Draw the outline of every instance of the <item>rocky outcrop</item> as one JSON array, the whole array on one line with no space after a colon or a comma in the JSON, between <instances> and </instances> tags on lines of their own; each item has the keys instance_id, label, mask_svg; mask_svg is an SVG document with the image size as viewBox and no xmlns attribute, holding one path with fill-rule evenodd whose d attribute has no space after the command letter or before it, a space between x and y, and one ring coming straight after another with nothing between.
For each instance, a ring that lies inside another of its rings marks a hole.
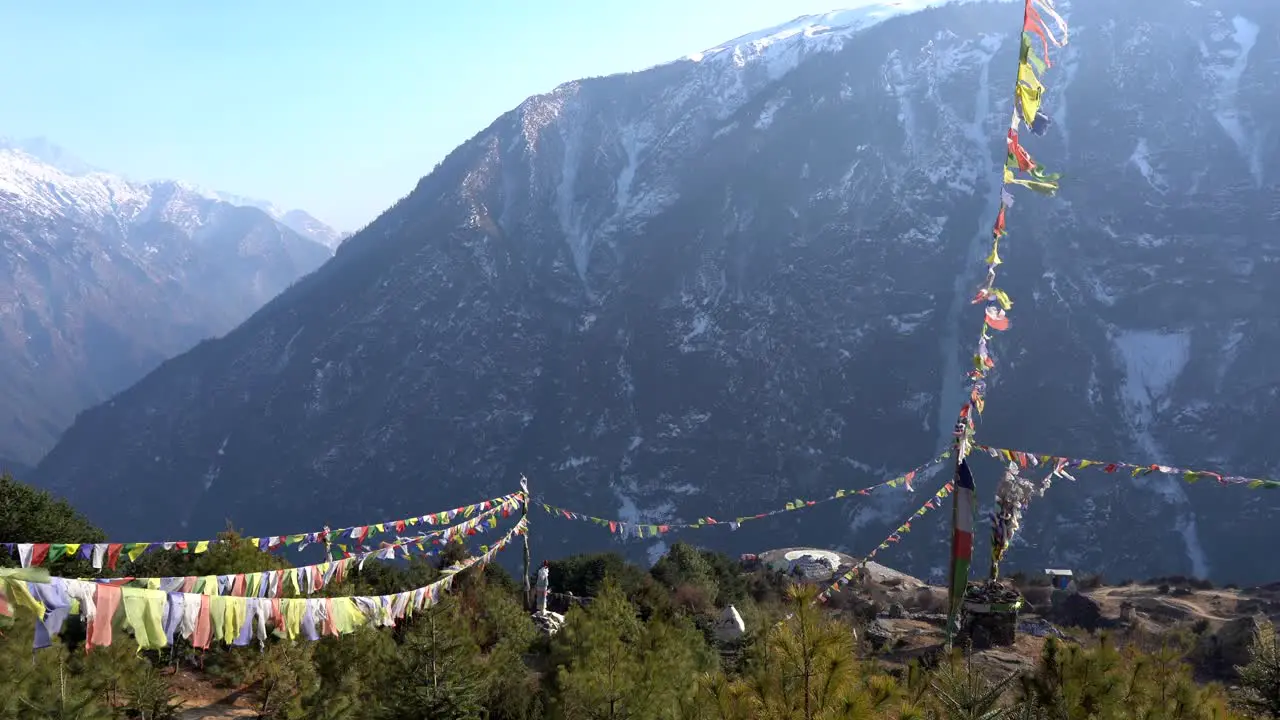
<instances>
[{"instance_id":1,"label":"rocky outcrop","mask_svg":"<svg viewBox=\"0 0 1280 720\"><path fill-rule=\"evenodd\" d=\"M1250 649L1257 634L1267 621L1265 615L1249 615L1231 619L1214 632L1201 637L1197 653L1202 662L1224 675L1230 675L1234 673L1235 668L1248 664L1251 658Z\"/></svg>"},{"instance_id":2,"label":"rocky outcrop","mask_svg":"<svg viewBox=\"0 0 1280 720\"><path fill-rule=\"evenodd\" d=\"M531 616L535 626L540 632L548 636L553 636L563 628L565 621L564 615L549 610L535 612Z\"/></svg>"}]
</instances>

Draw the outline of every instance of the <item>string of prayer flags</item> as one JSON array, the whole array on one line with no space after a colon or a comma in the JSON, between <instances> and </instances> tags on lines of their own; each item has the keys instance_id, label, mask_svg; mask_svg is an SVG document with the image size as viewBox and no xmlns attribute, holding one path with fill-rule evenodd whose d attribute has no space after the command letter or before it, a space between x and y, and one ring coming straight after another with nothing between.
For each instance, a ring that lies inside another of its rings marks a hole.
<instances>
[{"instance_id":1,"label":"string of prayer flags","mask_svg":"<svg viewBox=\"0 0 1280 720\"><path fill-rule=\"evenodd\" d=\"M867 564L872 561L881 550L885 550L901 540L902 535L910 532L913 522L931 511L943 506L946 498L954 491L955 485L953 481L948 481L942 487L871 551L856 565L837 578L816 597L817 601L825 603L833 594L840 592L843 586L847 585L864 570Z\"/></svg>"},{"instance_id":2,"label":"string of prayer flags","mask_svg":"<svg viewBox=\"0 0 1280 720\"><path fill-rule=\"evenodd\" d=\"M443 511L404 519L366 525L347 527L329 531L328 538L332 541L343 538L356 539L362 544L370 533L403 533L409 528L420 525L439 526L449 525L460 517L468 519L478 512L486 511L503 504L513 497L523 494L518 492ZM316 540L294 540L303 547L312 542L324 542L324 536Z\"/></svg>"},{"instance_id":3,"label":"string of prayer flags","mask_svg":"<svg viewBox=\"0 0 1280 720\"><path fill-rule=\"evenodd\" d=\"M1096 467L1109 474L1124 471L1134 478L1156 473L1180 477L1186 482L1193 483L1209 479L1223 485L1239 485L1254 489L1280 489L1280 481L1236 476L1210 471L1188 469L1162 464L1140 464L1125 462L1112 462L1062 457L980 445L974 447L1006 463L1012 463L1023 469L1035 467L1048 469L1047 481L1054 476L1075 480L1067 471Z\"/></svg>"},{"instance_id":4,"label":"string of prayer flags","mask_svg":"<svg viewBox=\"0 0 1280 720\"><path fill-rule=\"evenodd\" d=\"M470 557L446 569L442 578L424 587L380 596L346 596L322 598L278 598L211 595L129 587L29 574L42 571L0 569L0 615L13 616L19 611L31 613L37 620L33 648L49 647L70 614L77 614L86 621L86 650L129 638L118 633L119 629L131 634L139 649L156 649L171 646L177 636L204 650L218 640L227 645L246 646L256 640L261 648L271 635L291 641L349 634L363 627L394 627L399 621L438 603L443 593L451 589L457 574L473 567L486 565L515 538L527 532L527 519L522 517L515 527L482 554Z\"/></svg>"},{"instance_id":5,"label":"string of prayer flags","mask_svg":"<svg viewBox=\"0 0 1280 720\"><path fill-rule=\"evenodd\" d=\"M743 522L763 519L833 501L859 496L866 496L879 489L903 487L912 492L915 478L932 466L951 456L949 449L926 463L878 484L854 490L839 490L827 497L814 500L797 499L787 502L783 507L749 516L741 516L731 520L719 520L709 516L690 523L646 524L596 517L545 503L538 503L546 513L567 519L588 522L608 529L611 533L623 536L640 538L655 537L677 530L697 529L710 526L725 526L735 531Z\"/></svg>"},{"instance_id":6,"label":"string of prayer flags","mask_svg":"<svg viewBox=\"0 0 1280 720\"><path fill-rule=\"evenodd\" d=\"M186 554L204 554L221 539L194 541L111 543L20 543L0 542L0 546L17 553L22 567L38 567L66 557L76 557L91 562L96 569L107 567L114 570L121 556L134 562L145 553L158 550L177 551ZM384 523L289 535L245 538L264 552L295 545L301 550L313 543L324 543L342 539L356 539L359 546L363 546L371 532L383 533L390 532L403 533L409 528L421 525L447 526L459 517L470 518L475 514L500 506L522 493L518 492L445 511Z\"/></svg>"},{"instance_id":7,"label":"string of prayer flags","mask_svg":"<svg viewBox=\"0 0 1280 720\"><path fill-rule=\"evenodd\" d=\"M1005 291L996 286L997 268L1003 262L1000 256L1000 241L1007 236L1007 213L1014 204L1011 188L1018 185L1049 196L1056 193L1061 175L1048 172L1035 160L1023 144L1019 132L1024 125L1036 136L1044 135L1052 120L1041 110L1045 87L1039 78L1050 65L1048 51L1050 44L1060 48L1067 43L1068 26L1055 9L1053 0L1025 0L1018 67L1010 124L1006 134L1006 159L1003 167L999 206L992 230L991 248L985 260L987 270L985 278L972 300L972 304L985 304L982 327L969 376L971 391L959 418L963 428L959 460L967 454L967 441L973 434L973 423L985 410L986 378L996 364L989 347L993 332L1005 332L1010 326L1009 313L1014 303ZM1044 58L1039 57L1032 45L1032 36L1039 37L1044 47ZM1053 27L1044 19L1047 15Z\"/></svg>"},{"instance_id":8,"label":"string of prayer flags","mask_svg":"<svg viewBox=\"0 0 1280 720\"><path fill-rule=\"evenodd\" d=\"M415 548L420 555L429 556L439 553L439 548L459 536L473 536L498 525L498 516L507 517L521 505L521 498L513 497L504 505L493 508L463 523L413 537L401 538L378 549L330 561L292 568L230 575L166 577L132 577L105 579L81 579L123 587L137 587L163 591L226 596L275 598L288 594L312 594L333 583L341 583L352 567L362 570L367 559L395 560L398 552L406 558L410 555L410 548ZM426 546L429 541L433 548L428 550Z\"/></svg>"}]
</instances>

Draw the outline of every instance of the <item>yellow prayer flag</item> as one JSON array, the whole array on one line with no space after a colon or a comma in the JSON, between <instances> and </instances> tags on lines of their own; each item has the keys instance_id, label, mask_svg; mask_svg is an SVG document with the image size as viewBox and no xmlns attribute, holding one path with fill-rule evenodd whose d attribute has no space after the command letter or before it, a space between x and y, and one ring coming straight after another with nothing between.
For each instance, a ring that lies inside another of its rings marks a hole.
<instances>
[{"instance_id":1,"label":"yellow prayer flag","mask_svg":"<svg viewBox=\"0 0 1280 720\"><path fill-rule=\"evenodd\" d=\"M991 251L986 260L987 265L993 267L1003 263L998 254L998 239L994 239L992 245ZM1009 172L1007 168L1005 172Z\"/></svg>"},{"instance_id":2,"label":"yellow prayer flag","mask_svg":"<svg viewBox=\"0 0 1280 720\"><path fill-rule=\"evenodd\" d=\"M1008 294L1004 291L993 287L990 293L997 301L1006 312L1011 309L1013 303Z\"/></svg>"},{"instance_id":3,"label":"yellow prayer flag","mask_svg":"<svg viewBox=\"0 0 1280 720\"><path fill-rule=\"evenodd\" d=\"M205 540L197 542L193 551L195 555L196 554L201 554L207 552L209 545L209 541Z\"/></svg>"},{"instance_id":4,"label":"yellow prayer flag","mask_svg":"<svg viewBox=\"0 0 1280 720\"><path fill-rule=\"evenodd\" d=\"M1029 125L1033 124L1042 101L1042 90L1036 90L1020 84L1016 88L1016 93L1022 112L1022 119Z\"/></svg>"}]
</instances>

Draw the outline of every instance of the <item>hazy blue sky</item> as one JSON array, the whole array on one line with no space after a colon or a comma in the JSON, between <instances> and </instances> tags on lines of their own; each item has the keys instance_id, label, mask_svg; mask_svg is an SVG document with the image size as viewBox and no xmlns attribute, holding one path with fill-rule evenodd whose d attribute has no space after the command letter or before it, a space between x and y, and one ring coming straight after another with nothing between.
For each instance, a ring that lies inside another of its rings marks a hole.
<instances>
[{"instance_id":1,"label":"hazy blue sky","mask_svg":"<svg viewBox=\"0 0 1280 720\"><path fill-rule=\"evenodd\" d=\"M139 179L178 178L214 189L271 200L282 207L301 207L345 230L358 228L406 193L445 154L527 97L579 77L642 69L805 14L865 4L865 0L838 0L831 6L807 0L313 0L185 0L181 2L104 2L95 0L5 3L0 15L0 136L44 136L94 165Z\"/></svg>"}]
</instances>

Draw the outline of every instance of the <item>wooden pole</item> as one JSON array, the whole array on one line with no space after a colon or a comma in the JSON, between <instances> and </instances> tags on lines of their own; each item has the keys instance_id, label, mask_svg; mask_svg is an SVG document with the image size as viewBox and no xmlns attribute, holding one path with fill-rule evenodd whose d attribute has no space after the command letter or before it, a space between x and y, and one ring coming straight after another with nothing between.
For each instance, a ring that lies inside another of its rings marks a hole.
<instances>
[{"instance_id":1,"label":"wooden pole","mask_svg":"<svg viewBox=\"0 0 1280 720\"><path fill-rule=\"evenodd\" d=\"M957 611L962 598L957 596L955 529L959 520L959 487L952 490L952 514L950 546L951 550L948 557L948 609L944 640L944 647L949 652L952 648L955 635L958 629L955 625L957 618ZM955 460L953 468L952 482L956 484L959 478L961 459L961 444L959 440L954 444ZM959 430L962 426L958 423L957 428Z\"/></svg>"},{"instance_id":2,"label":"wooden pole","mask_svg":"<svg viewBox=\"0 0 1280 720\"><path fill-rule=\"evenodd\" d=\"M524 495L522 506L522 519L525 523L526 531L522 534L523 546L523 568L526 608L531 613L533 609L533 600L530 571L531 562L528 519L528 510L531 499L529 494L527 478L522 474L520 486Z\"/></svg>"}]
</instances>

